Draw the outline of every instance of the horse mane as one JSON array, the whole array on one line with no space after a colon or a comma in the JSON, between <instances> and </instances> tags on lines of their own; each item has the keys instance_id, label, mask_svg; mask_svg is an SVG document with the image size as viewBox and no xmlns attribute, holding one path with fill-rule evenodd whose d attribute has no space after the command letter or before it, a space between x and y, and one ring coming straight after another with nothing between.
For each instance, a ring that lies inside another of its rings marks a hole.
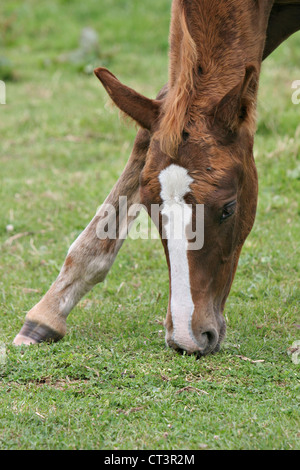
<instances>
[{"instance_id":1,"label":"horse mane","mask_svg":"<svg viewBox=\"0 0 300 470\"><path fill-rule=\"evenodd\" d=\"M260 64L260 51L262 56L263 47L258 48L257 44L263 44L264 36L255 34L253 3L241 0L221 2L217 0L173 0L169 41L170 46L169 59L169 81L168 92L163 102L160 117L160 124L156 134L160 144L161 150L172 158L176 158L179 145L183 139L183 131L188 131L187 126L203 117L205 123L205 115L210 115L214 109L231 90L238 92L238 87L245 78L245 71L250 63L259 74ZM245 98L247 102L243 108L248 108L249 112L247 117L248 127L252 133L255 128L255 118L254 113L258 81L258 76L253 73L254 78L249 85L249 90L245 90Z\"/></svg>"},{"instance_id":2,"label":"horse mane","mask_svg":"<svg viewBox=\"0 0 300 470\"><path fill-rule=\"evenodd\" d=\"M194 72L198 59L196 44L191 35L188 28L184 4L184 0L178 0L173 2L172 9L172 18L170 32L170 50L169 73L169 90L164 102L158 135L161 148L165 153L172 157L176 155L178 147L182 139L182 135L186 121L190 105L193 99L195 91L194 80Z\"/></svg>"}]
</instances>

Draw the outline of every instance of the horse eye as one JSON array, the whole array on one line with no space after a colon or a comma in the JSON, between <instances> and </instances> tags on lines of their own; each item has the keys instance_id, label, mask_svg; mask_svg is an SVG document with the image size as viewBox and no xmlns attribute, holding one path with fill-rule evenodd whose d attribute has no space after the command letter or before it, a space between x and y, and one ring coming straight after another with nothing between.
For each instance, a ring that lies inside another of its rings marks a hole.
<instances>
[{"instance_id":1,"label":"horse eye","mask_svg":"<svg viewBox=\"0 0 300 470\"><path fill-rule=\"evenodd\" d=\"M185 131L183 131L182 134L182 138L185 142L189 137L189 133Z\"/></svg>"},{"instance_id":2,"label":"horse eye","mask_svg":"<svg viewBox=\"0 0 300 470\"><path fill-rule=\"evenodd\" d=\"M236 201L233 201L233 202L226 204L223 208L222 214L221 217L221 222L222 222L234 214L236 206Z\"/></svg>"}]
</instances>

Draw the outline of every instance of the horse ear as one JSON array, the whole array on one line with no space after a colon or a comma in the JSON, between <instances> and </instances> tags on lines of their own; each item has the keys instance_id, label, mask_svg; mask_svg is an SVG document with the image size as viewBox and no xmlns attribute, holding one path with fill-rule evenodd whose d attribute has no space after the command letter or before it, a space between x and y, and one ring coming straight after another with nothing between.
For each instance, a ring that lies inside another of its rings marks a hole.
<instances>
[{"instance_id":1,"label":"horse ear","mask_svg":"<svg viewBox=\"0 0 300 470\"><path fill-rule=\"evenodd\" d=\"M258 82L258 73L256 67L252 65L246 67L245 75L242 81L227 93L221 100L215 109L214 118L214 122L218 122L224 128L232 132L236 132L241 124L251 115L250 111L254 109Z\"/></svg>"},{"instance_id":2,"label":"horse ear","mask_svg":"<svg viewBox=\"0 0 300 470\"><path fill-rule=\"evenodd\" d=\"M161 101L157 100L152 100L147 98L121 83L110 71L105 68L98 68L93 71L99 80L100 80L110 97L120 110L133 119L142 127L151 131L160 113Z\"/></svg>"}]
</instances>

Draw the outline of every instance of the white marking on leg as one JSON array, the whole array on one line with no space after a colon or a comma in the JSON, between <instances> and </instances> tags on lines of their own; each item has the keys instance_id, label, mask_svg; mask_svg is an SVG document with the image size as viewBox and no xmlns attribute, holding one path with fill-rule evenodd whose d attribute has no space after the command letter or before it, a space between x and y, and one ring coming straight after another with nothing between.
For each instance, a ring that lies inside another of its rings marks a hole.
<instances>
[{"instance_id":1,"label":"white marking on leg","mask_svg":"<svg viewBox=\"0 0 300 470\"><path fill-rule=\"evenodd\" d=\"M189 267L187 254L188 242L186 235L186 228L191 223L192 217L192 210L190 206L185 203L184 197L190 190L190 185L193 181L185 168L172 164L161 172L159 176L159 180L161 185L161 196L163 203L162 215L168 216L168 220L164 227L167 236L171 276L171 312L173 324L173 333L172 340L180 347L187 350L194 351L199 349L192 333L191 324L194 308L191 292Z\"/></svg>"},{"instance_id":2,"label":"white marking on leg","mask_svg":"<svg viewBox=\"0 0 300 470\"><path fill-rule=\"evenodd\" d=\"M91 290L94 285L104 280L114 260L117 253L117 247L115 246L112 252L101 252L100 247L97 255L94 251L90 250L89 245L94 246L94 240L95 238L100 246L101 240L95 237L95 228L90 228L91 222L86 228L71 245L68 251L68 257L71 257L72 263L70 267L63 265L61 270L55 283L55 289L56 295L60 297L59 306L59 313L66 318L72 309L85 294Z\"/></svg>"}]
</instances>

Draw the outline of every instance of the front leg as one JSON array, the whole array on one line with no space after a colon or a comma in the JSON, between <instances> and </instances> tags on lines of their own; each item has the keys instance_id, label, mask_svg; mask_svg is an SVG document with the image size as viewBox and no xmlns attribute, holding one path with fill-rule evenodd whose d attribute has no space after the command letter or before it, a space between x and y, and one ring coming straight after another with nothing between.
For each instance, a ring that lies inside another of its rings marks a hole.
<instances>
[{"instance_id":1,"label":"front leg","mask_svg":"<svg viewBox=\"0 0 300 470\"><path fill-rule=\"evenodd\" d=\"M44 341L59 341L66 333L66 319L69 313L82 297L96 284L103 281L109 271L124 240L128 222L128 211L132 204L139 204L139 177L145 162L146 155L149 145L150 135L148 131L140 129L137 135L131 156L121 176L103 205L109 204L114 208L117 215L117 230L115 239L100 239L98 229L102 219L107 214L101 213L101 208L86 228L71 246L62 268L56 280L42 299L27 313L24 325L14 340L15 345L38 343ZM119 207L119 196L127 196L127 211Z\"/></svg>"}]
</instances>

